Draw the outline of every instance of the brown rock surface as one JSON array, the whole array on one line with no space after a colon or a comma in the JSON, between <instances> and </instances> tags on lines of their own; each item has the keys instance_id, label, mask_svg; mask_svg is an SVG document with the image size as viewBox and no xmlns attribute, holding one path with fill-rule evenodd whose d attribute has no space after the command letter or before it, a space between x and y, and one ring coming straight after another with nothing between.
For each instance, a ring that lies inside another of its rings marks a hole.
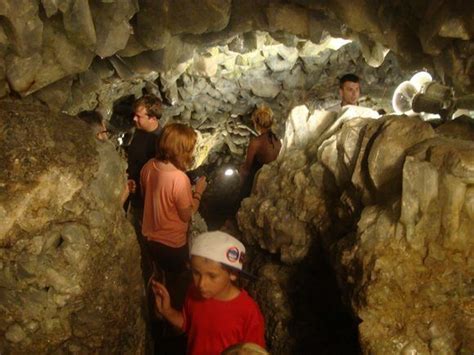
<instances>
[{"instance_id":1,"label":"brown rock surface","mask_svg":"<svg viewBox=\"0 0 474 355\"><path fill-rule=\"evenodd\" d=\"M314 269L320 258L329 257L344 298L359 320L359 340L363 352L378 354L433 353L471 353L474 349L474 324L472 282L474 275L473 204L474 162L474 143L469 138L472 130L468 124L454 121L438 127L439 136L427 123L416 117L388 116L377 120L360 118L348 119L334 129L334 125L312 136L311 117L318 113L308 114L301 110L302 117L289 116L291 123L310 135L306 150L293 139L286 140L285 152L275 162L261 169L252 196L244 200L237 217L247 243L254 245L253 271L261 276L254 288L264 309L267 320L274 328L270 334L271 346L289 353L296 350L295 337L317 327L321 320L299 312L292 303L296 277L310 296L313 282L321 291L326 285L304 273ZM373 181L386 181L399 188L380 194L382 184L373 185L368 181L369 173ZM301 307L310 310L314 305L300 294ZM299 322L304 325L294 335L292 326ZM314 339L300 338L310 344L318 344L316 334ZM314 155L314 142L319 142L320 154ZM294 278L283 277L290 272ZM317 252L320 245L323 253Z\"/></svg>"},{"instance_id":2,"label":"brown rock surface","mask_svg":"<svg viewBox=\"0 0 474 355\"><path fill-rule=\"evenodd\" d=\"M98 142L85 123L69 116L51 113L43 107L2 101L0 108L0 136L2 143L0 157L0 353L51 353L56 352L103 353L142 353L144 348L144 323L140 309L143 285L140 269L140 255L133 228L126 219L119 201L119 196L125 184L124 163L110 142Z\"/></svg>"}]
</instances>

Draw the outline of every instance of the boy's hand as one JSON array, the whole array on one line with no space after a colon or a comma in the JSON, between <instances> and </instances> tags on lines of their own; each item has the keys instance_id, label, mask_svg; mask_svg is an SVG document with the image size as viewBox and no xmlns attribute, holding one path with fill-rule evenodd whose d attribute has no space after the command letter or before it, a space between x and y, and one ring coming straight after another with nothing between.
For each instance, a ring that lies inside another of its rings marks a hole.
<instances>
[{"instance_id":1,"label":"boy's hand","mask_svg":"<svg viewBox=\"0 0 474 355\"><path fill-rule=\"evenodd\" d=\"M157 281L152 279L152 287L155 297L155 302L156 310L160 313L174 326L179 329L182 329L184 324L184 318L182 313L172 308L170 302L170 297L168 292L165 286Z\"/></svg>"},{"instance_id":2,"label":"boy's hand","mask_svg":"<svg viewBox=\"0 0 474 355\"><path fill-rule=\"evenodd\" d=\"M155 303L157 311L162 314L166 317L166 313L171 309L170 298L170 296L165 286L162 284L154 280L152 280L152 287L155 297Z\"/></svg>"}]
</instances>

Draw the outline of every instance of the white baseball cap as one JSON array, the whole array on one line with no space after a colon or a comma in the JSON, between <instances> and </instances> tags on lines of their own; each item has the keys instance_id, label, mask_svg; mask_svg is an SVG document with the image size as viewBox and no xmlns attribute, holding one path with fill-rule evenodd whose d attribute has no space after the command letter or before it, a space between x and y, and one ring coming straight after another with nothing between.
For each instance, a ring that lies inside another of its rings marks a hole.
<instances>
[{"instance_id":1,"label":"white baseball cap","mask_svg":"<svg viewBox=\"0 0 474 355\"><path fill-rule=\"evenodd\" d=\"M254 276L242 270L246 251L245 247L239 240L224 232L220 231L204 232L193 239L190 251L190 256L200 256L223 264L237 270L244 276L255 278Z\"/></svg>"}]
</instances>

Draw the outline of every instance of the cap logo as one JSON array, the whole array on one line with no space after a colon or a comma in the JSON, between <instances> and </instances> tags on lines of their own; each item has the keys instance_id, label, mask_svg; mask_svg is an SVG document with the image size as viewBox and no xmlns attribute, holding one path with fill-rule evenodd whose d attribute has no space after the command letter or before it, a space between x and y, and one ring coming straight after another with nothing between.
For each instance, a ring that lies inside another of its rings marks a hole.
<instances>
[{"instance_id":1,"label":"cap logo","mask_svg":"<svg viewBox=\"0 0 474 355\"><path fill-rule=\"evenodd\" d=\"M239 259L239 249L236 247L230 247L227 251L226 256L229 261L229 262L234 263L238 261Z\"/></svg>"}]
</instances>

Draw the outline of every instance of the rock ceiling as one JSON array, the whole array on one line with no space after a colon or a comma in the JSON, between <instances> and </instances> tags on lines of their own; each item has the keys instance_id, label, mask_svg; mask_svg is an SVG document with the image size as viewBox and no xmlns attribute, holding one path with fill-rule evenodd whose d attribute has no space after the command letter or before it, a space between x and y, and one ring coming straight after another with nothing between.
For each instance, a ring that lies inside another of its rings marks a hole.
<instances>
[{"instance_id":1,"label":"rock ceiling","mask_svg":"<svg viewBox=\"0 0 474 355\"><path fill-rule=\"evenodd\" d=\"M299 45L293 38L307 39L316 44L327 38L325 34L351 39L358 43L366 62L374 67L380 65L389 47L405 68L424 67L436 72L439 78L454 86L460 92L470 92L474 87L473 55L474 51L474 3L470 1L406 1L379 2L374 0L328 1L295 0L291 1L251 0L205 0L199 1L107 0L0 0L0 97L16 93L24 97L33 95L57 110L69 107L68 112L99 105L101 91L113 92L115 98L139 90L145 85L150 85L160 74L162 78L184 70L179 66L214 46L226 44L235 51L243 53L251 51L259 45L252 31L267 31L274 38L290 47ZM198 64L206 71L206 60L201 57ZM166 88L168 94L173 94L170 87ZM71 107L79 101L79 107Z\"/></svg>"}]
</instances>

